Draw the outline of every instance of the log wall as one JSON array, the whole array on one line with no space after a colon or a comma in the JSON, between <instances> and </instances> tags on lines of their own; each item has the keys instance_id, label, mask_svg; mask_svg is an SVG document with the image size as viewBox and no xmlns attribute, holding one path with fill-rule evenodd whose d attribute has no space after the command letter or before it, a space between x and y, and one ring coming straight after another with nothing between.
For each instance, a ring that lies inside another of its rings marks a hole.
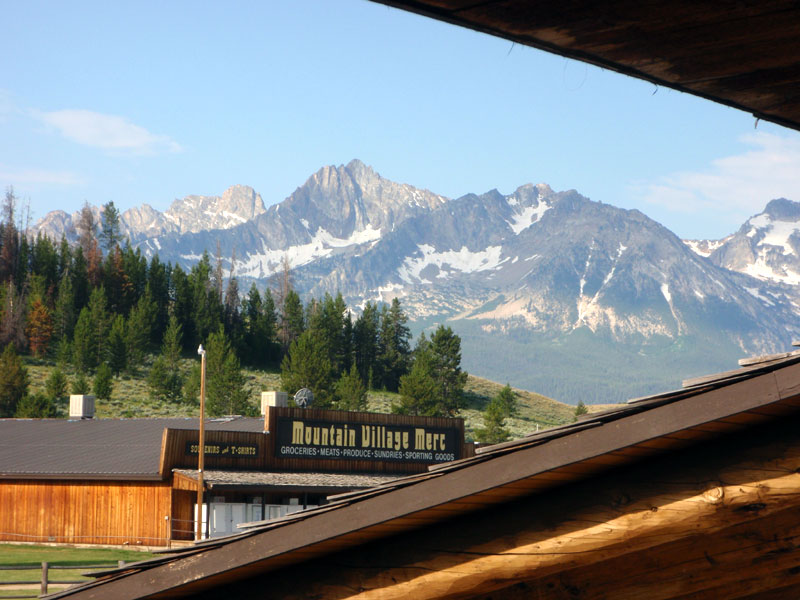
<instances>
[{"instance_id":1,"label":"log wall","mask_svg":"<svg viewBox=\"0 0 800 600\"><path fill-rule=\"evenodd\" d=\"M15 542L41 542L162 546L167 545L169 534L169 520L164 518L171 514L171 488L169 482L139 482L97 481L93 482L0 480L0 540Z\"/></svg>"}]
</instances>

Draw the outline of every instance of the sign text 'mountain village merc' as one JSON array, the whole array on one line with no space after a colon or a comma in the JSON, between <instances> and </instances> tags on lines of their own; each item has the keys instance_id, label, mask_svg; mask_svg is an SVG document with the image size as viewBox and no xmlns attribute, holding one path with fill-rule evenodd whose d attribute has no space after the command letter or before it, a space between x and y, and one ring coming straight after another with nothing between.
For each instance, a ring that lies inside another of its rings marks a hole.
<instances>
[{"instance_id":1,"label":"sign text 'mountain village merc'","mask_svg":"<svg viewBox=\"0 0 800 600\"><path fill-rule=\"evenodd\" d=\"M279 417L277 423L276 456L284 458L337 459L436 463L450 461L460 458L459 437L457 429L407 425L385 425L343 422L307 421L303 419Z\"/></svg>"}]
</instances>

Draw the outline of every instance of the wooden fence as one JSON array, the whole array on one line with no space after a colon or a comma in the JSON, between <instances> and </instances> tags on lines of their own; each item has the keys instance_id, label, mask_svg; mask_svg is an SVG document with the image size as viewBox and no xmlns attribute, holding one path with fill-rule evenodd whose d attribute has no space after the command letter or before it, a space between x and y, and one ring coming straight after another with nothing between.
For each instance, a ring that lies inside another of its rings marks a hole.
<instances>
[{"instance_id":1,"label":"wooden fence","mask_svg":"<svg viewBox=\"0 0 800 600\"><path fill-rule=\"evenodd\" d=\"M72 585L82 582L78 580L58 580L50 579L50 570L80 570L84 571L103 570L124 566L125 561L120 561L116 563L81 565L60 565L42 562L41 566L23 565L0 565L0 589L4 587L11 588L12 592L24 592L32 586L41 586L38 594L34 590L18 595L3 595L1 600L14 599L25 599L36 598L48 594L48 585ZM40 571L41 575L40 580L2 581L2 571L21 571L19 570ZM13 588L20 588L19 590Z\"/></svg>"}]
</instances>

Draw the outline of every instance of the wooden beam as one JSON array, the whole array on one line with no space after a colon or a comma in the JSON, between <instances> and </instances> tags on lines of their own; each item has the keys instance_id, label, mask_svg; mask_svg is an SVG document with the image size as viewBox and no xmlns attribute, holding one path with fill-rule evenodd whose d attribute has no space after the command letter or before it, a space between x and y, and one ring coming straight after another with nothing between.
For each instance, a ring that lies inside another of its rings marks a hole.
<instances>
[{"instance_id":1,"label":"wooden beam","mask_svg":"<svg viewBox=\"0 0 800 600\"><path fill-rule=\"evenodd\" d=\"M518 582L501 590L492 591L492 600L521 600L529 598L546 597L553 600L598 600L605 597L620 600L708 600L722 598L728 599L762 593L792 585L800 585L800 511L792 508L709 534L694 536L640 552L542 578Z\"/></svg>"},{"instance_id":2,"label":"wooden beam","mask_svg":"<svg viewBox=\"0 0 800 600\"><path fill-rule=\"evenodd\" d=\"M683 542L691 547L693 541L707 537L722 536L729 528L742 525L746 531L757 532L774 515L793 520L792 512L800 505L800 440L790 439L753 447L741 440L711 444L650 465L578 485L565 486L560 491L485 510L478 516L468 517L329 557L284 573L254 580L261 589L266 587L282 598L469 598L477 594L493 594L522 582L577 571L615 560L619 566L613 576L626 572L622 566L649 550L657 554L659 548ZM777 547L768 544L751 551L762 557ZM245 586L235 592L243 598L256 589ZM747 523L760 522L748 531Z\"/></svg>"}]
</instances>

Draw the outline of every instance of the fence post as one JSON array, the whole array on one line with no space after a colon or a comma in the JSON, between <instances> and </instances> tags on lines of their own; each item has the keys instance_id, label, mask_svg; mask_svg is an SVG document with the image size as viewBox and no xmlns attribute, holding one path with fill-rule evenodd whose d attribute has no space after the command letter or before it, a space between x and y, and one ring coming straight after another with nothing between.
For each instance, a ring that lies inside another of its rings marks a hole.
<instances>
[{"instance_id":1,"label":"fence post","mask_svg":"<svg viewBox=\"0 0 800 600\"><path fill-rule=\"evenodd\" d=\"M41 595L46 595L48 590L48 578L49 562L42 562L41 587Z\"/></svg>"}]
</instances>

